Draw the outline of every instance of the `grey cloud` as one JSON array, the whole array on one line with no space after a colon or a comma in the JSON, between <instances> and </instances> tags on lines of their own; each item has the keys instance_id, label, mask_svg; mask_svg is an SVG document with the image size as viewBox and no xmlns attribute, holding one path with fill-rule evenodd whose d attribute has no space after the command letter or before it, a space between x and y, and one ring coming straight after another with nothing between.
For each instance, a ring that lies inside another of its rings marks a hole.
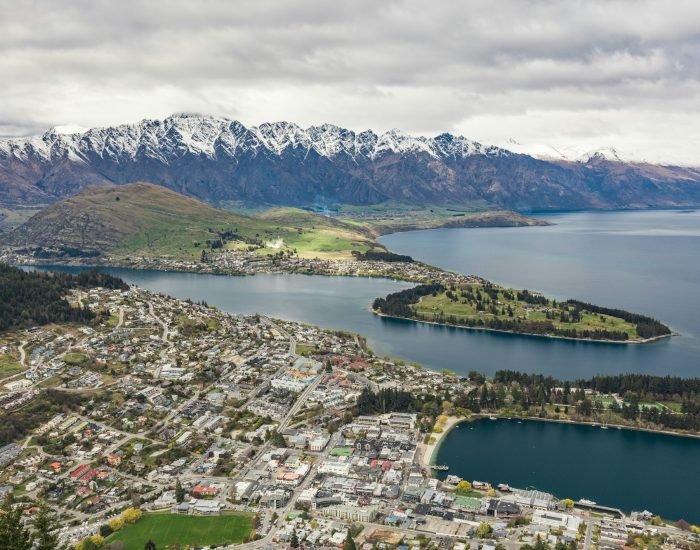
<instances>
[{"instance_id":1,"label":"grey cloud","mask_svg":"<svg viewBox=\"0 0 700 550\"><path fill-rule=\"evenodd\" d=\"M38 127L73 122L88 126L110 124L166 115L173 110L199 110L237 118L250 124L276 118L295 120L301 124L334 121L358 129L399 127L419 133L471 127L469 121L485 116L504 139L522 116L549 112L566 113L572 140L580 130L590 132L590 112L621 126L620 114L658 121L657 113L697 112L700 83L700 3L688 0L669 2L625 0L526 0L444 2L359 0L351 2L294 1L137 1L40 0L24 3L0 0L0 122L0 134L34 133ZM547 135L560 134L560 128L552 128ZM691 127L687 135L700 137Z\"/></svg>"}]
</instances>

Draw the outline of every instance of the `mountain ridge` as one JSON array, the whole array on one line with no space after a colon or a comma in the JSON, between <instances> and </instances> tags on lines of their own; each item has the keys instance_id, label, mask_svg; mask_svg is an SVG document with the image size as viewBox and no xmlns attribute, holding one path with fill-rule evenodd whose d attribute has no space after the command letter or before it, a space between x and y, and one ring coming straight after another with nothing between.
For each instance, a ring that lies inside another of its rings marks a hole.
<instances>
[{"instance_id":1,"label":"mountain ridge","mask_svg":"<svg viewBox=\"0 0 700 550\"><path fill-rule=\"evenodd\" d=\"M266 123L248 128L233 119L181 112L163 120L144 119L140 122L67 134L52 130L39 137L0 139L0 206L48 204L74 195L89 185L131 183L145 180L211 203L235 201L248 204L305 206L323 204L371 205L388 201L422 204L455 203L523 211L538 210L672 207L700 205L700 169L628 162L609 154L590 154L585 162L556 159L545 160L446 133L430 138L393 130L378 135L369 129L358 133L329 123L304 129L291 122Z\"/></svg>"}]
</instances>

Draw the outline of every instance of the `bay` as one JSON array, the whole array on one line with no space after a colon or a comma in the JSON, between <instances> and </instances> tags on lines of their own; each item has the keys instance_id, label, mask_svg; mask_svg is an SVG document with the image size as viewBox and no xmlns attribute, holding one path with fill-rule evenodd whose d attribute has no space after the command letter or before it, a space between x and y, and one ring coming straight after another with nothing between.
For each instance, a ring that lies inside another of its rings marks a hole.
<instances>
[{"instance_id":1,"label":"bay","mask_svg":"<svg viewBox=\"0 0 700 550\"><path fill-rule=\"evenodd\" d=\"M442 479L449 473L466 479L508 484L518 488L531 488L553 493L559 498L588 499L602 505L620 508L625 512L647 510L673 520L684 519L692 523L700 523L700 476L695 474L700 460L700 440L656 433L611 428L606 430L594 426L522 420L483 419L458 425L446 435L438 451L437 463L449 465L449 472L440 472Z\"/></svg>"}]
</instances>

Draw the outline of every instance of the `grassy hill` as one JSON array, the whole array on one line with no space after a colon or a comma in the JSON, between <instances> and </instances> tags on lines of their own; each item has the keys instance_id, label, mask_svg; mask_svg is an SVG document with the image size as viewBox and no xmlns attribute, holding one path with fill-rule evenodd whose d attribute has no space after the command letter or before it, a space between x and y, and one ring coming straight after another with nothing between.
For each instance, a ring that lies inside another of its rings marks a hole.
<instances>
[{"instance_id":1,"label":"grassy hill","mask_svg":"<svg viewBox=\"0 0 700 550\"><path fill-rule=\"evenodd\" d=\"M181 259L198 259L205 248L210 254L225 249L248 249L260 254L295 249L300 256L350 258L352 250L365 251L376 245L363 229L300 210L284 209L267 212L259 217L246 216L219 209L159 186L146 183L137 183L119 186L93 186L77 195L49 206L3 237L4 244L16 247L39 247L75 256L108 254L119 256L171 257Z\"/></svg>"}]
</instances>

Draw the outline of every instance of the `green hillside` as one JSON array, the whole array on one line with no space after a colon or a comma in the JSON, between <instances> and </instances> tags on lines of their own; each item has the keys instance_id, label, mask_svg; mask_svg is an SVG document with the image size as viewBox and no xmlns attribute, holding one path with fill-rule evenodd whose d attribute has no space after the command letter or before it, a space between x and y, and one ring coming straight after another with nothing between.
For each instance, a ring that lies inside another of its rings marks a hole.
<instances>
[{"instance_id":1,"label":"green hillside","mask_svg":"<svg viewBox=\"0 0 700 550\"><path fill-rule=\"evenodd\" d=\"M291 229L284 238L284 246L297 250L301 256L313 256L318 255L341 258L348 257L351 251L365 252L373 248L385 250L382 246L375 242L367 228L346 223L333 218L319 215L304 210L293 208L277 208L262 213L256 218L279 227L285 227Z\"/></svg>"},{"instance_id":2,"label":"green hillside","mask_svg":"<svg viewBox=\"0 0 700 550\"><path fill-rule=\"evenodd\" d=\"M246 249L261 254L295 250L300 256L350 258L352 250L365 251L376 244L362 229L317 215L294 209L274 210L258 217L250 217L219 209L159 186L146 183L92 187L73 197L59 202L43 210L3 238L4 243L16 247L38 247L56 253L79 256L105 254L121 256L170 257L180 259L199 259L203 250L213 254L226 249Z\"/></svg>"}]
</instances>

